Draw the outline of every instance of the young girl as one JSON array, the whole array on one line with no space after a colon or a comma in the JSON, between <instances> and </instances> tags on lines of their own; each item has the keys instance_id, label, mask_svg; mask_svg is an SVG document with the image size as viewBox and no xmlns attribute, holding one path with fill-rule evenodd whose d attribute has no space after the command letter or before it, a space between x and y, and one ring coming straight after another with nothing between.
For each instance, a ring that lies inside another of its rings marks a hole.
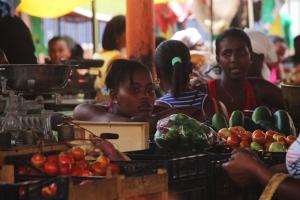
<instances>
[{"instance_id":1,"label":"young girl","mask_svg":"<svg viewBox=\"0 0 300 200\"><path fill-rule=\"evenodd\" d=\"M74 113L74 117L81 120L102 121L130 121L132 117L139 118L147 118L151 117L153 110L153 106L155 98L155 88L150 71L143 65L135 61L131 61L123 59L119 59L112 62L109 73L107 75L105 82L106 85L109 90L110 104L105 110L103 107L93 105L83 104L75 108Z\"/></svg>"},{"instance_id":2,"label":"young girl","mask_svg":"<svg viewBox=\"0 0 300 200\"><path fill-rule=\"evenodd\" d=\"M154 103L158 106L170 108L181 108L194 107L198 109L198 116L192 116L202 121L206 120L211 118L213 114L217 111L221 111L217 102L214 105L214 100L207 95L207 94L200 91L191 89L189 85L190 79L190 75L192 72L192 67L190 54L189 50L186 45L179 41L175 40L169 40L162 43L157 47L155 57L155 63L156 67L157 75L160 80L160 87L167 93L159 99Z\"/></svg>"}]
</instances>

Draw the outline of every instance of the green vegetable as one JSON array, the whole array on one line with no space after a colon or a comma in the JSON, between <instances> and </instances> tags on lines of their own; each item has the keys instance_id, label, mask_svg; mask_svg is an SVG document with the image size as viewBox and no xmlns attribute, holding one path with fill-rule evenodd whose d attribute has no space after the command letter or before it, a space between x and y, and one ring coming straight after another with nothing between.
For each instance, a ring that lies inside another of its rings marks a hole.
<instances>
[{"instance_id":1,"label":"green vegetable","mask_svg":"<svg viewBox=\"0 0 300 200\"><path fill-rule=\"evenodd\" d=\"M211 128L200 122L183 114L174 114L170 116L160 120L157 126L157 130L155 134L154 139L156 143L159 147L175 151L201 151L210 144L209 136L213 130Z\"/></svg>"},{"instance_id":2,"label":"green vegetable","mask_svg":"<svg viewBox=\"0 0 300 200\"><path fill-rule=\"evenodd\" d=\"M265 131L272 130L277 132L279 131L273 123L269 121L261 120L257 122L258 127L259 125L259 129L260 129L265 132Z\"/></svg>"},{"instance_id":3,"label":"green vegetable","mask_svg":"<svg viewBox=\"0 0 300 200\"><path fill-rule=\"evenodd\" d=\"M263 149L263 146L260 144L256 142L251 142L250 147L253 151L254 150L258 151Z\"/></svg>"},{"instance_id":4,"label":"green vegetable","mask_svg":"<svg viewBox=\"0 0 300 200\"><path fill-rule=\"evenodd\" d=\"M212 118L212 125L214 129L218 131L223 128L228 128L228 124L226 119L224 115L220 113L218 113L218 112L214 114Z\"/></svg>"},{"instance_id":5,"label":"green vegetable","mask_svg":"<svg viewBox=\"0 0 300 200\"><path fill-rule=\"evenodd\" d=\"M254 111L252 115L252 120L256 123L258 123L260 121L268 121L272 122L272 115L271 111L268 107L264 106L261 106L257 107Z\"/></svg>"},{"instance_id":6,"label":"green vegetable","mask_svg":"<svg viewBox=\"0 0 300 200\"><path fill-rule=\"evenodd\" d=\"M232 113L229 120L229 127L239 126L243 127L244 125L244 116L243 112L237 110L237 111L232 112Z\"/></svg>"},{"instance_id":7,"label":"green vegetable","mask_svg":"<svg viewBox=\"0 0 300 200\"><path fill-rule=\"evenodd\" d=\"M291 134L294 135L296 134L295 126L293 121L291 117L287 111L283 110L277 110L274 114L274 121L275 125L279 132L285 134L286 136Z\"/></svg>"},{"instance_id":8,"label":"green vegetable","mask_svg":"<svg viewBox=\"0 0 300 200\"><path fill-rule=\"evenodd\" d=\"M252 119L246 116L245 115L244 122L244 126L245 130L252 132L258 129L261 129L261 127L252 121Z\"/></svg>"}]
</instances>

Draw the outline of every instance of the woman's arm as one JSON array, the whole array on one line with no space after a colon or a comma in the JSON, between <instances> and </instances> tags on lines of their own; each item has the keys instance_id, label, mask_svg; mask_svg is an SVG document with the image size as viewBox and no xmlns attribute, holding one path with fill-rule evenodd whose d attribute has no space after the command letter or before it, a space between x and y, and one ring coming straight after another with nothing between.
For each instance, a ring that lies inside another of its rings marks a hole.
<instances>
[{"instance_id":1,"label":"woman's arm","mask_svg":"<svg viewBox=\"0 0 300 200\"><path fill-rule=\"evenodd\" d=\"M224 168L233 180L239 184L243 186L247 186L251 183L258 182L264 187L266 186L271 178L275 173L266 166L260 161L248 154L240 151L238 151L232 155L229 161L223 165ZM300 181L293 178L289 178L282 182L276 191L275 197L280 200L294 200L299 199L300 195Z\"/></svg>"}]
</instances>

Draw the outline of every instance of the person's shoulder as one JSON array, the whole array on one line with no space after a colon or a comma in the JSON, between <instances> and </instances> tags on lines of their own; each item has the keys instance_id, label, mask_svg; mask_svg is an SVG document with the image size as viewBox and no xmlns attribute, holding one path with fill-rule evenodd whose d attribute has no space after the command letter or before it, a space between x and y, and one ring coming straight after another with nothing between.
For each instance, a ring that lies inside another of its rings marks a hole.
<instances>
[{"instance_id":1,"label":"person's shoulder","mask_svg":"<svg viewBox=\"0 0 300 200\"><path fill-rule=\"evenodd\" d=\"M196 90L201 92L207 94L208 88L208 83L202 83L202 84L195 86L194 84L192 87L193 90Z\"/></svg>"},{"instance_id":2,"label":"person's shoulder","mask_svg":"<svg viewBox=\"0 0 300 200\"><path fill-rule=\"evenodd\" d=\"M251 84L252 85L268 85L276 87L274 84L262 78L252 77L251 77L247 79Z\"/></svg>"},{"instance_id":3,"label":"person's shoulder","mask_svg":"<svg viewBox=\"0 0 300 200\"><path fill-rule=\"evenodd\" d=\"M268 81L264 79L260 78L248 78L248 80L252 86L255 90L260 90L258 91L262 90L268 92L266 91L275 92L273 91L279 92L281 91L279 87Z\"/></svg>"}]
</instances>

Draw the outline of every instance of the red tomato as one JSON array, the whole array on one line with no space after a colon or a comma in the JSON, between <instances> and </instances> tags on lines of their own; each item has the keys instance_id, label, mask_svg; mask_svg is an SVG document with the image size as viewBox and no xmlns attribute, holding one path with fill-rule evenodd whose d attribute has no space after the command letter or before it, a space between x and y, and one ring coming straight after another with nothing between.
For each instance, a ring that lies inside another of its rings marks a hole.
<instances>
[{"instance_id":1,"label":"red tomato","mask_svg":"<svg viewBox=\"0 0 300 200\"><path fill-rule=\"evenodd\" d=\"M245 130L243 127L239 126L234 126L236 127L230 127L229 129L231 133L231 135L236 135L236 136L242 132L246 131Z\"/></svg>"},{"instance_id":2,"label":"red tomato","mask_svg":"<svg viewBox=\"0 0 300 200\"><path fill-rule=\"evenodd\" d=\"M240 140L237 136L233 135L231 135L231 136L227 138L227 145L228 145L232 148L234 148L238 146L239 146Z\"/></svg>"},{"instance_id":3,"label":"red tomato","mask_svg":"<svg viewBox=\"0 0 300 200\"><path fill-rule=\"evenodd\" d=\"M51 162L58 163L58 155L51 155L47 157L47 162Z\"/></svg>"},{"instance_id":4,"label":"red tomato","mask_svg":"<svg viewBox=\"0 0 300 200\"><path fill-rule=\"evenodd\" d=\"M242 131L244 132L240 132L238 135L238 137L242 140L247 141L251 141L251 137L252 133L248 131Z\"/></svg>"},{"instance_id":5,"label":"red tomato","mask_svg":"<svg viewBox=\"0 0 300 200\"><path fill-rule=\"evenodd\" d=\"M273 137L275 133L276 134L280 134L278 132L271 130L267 130L269 131L266 131L265 137L266 135L266 140L274 141Z\"/></svg>"},{"instance_id":6,"label":"red tomato","mask_svg":"<svg viewBox=\"0 0 300 200\"><path fill-rule=\"evenodd\" d=\"M60 164L59 167L59 174L62 175L68 175L72 173L72 165L68 164Z\"/></svg>"},{"instance_id":7,"label":"red tomato","mask_svg":"<svg viewBox=\"0 0 300 200\"><path fill-rule=\"evenodd\" d=\"M67 164L71 165L74 164L74 158L69 154L64 153L60 153L58 156L58 159L59 165L62 164Z\"/></svg>"},{"instance_id":8,"label":"red tomato","mask_svg":"<svg viewBox=\"0 0 300 200\"><path fill-rule=\"evenodd\" d=\"M258 143L260 144L264 144L266 140L265 134L260 130L255 130L252 134L252 139L253 141Z\"/></svg>"},{"instance_id":9,"label":"red tomato","mask_svg":"<svg viewBox=\"0 0 300 200\"><path fill-rule=\"evenodd\" d=\"M290 135L288 136L287 136L286 140L288 144L289 145L290 145L298 138L294 137L296 136Z\"/></svg>"},{"instance_id":10,"label":"red tomato","mask_svg":"<svg viewBox=\"0 0 300 200\"><path fill-rule=\"evenodd\" d=\"M52 176L54 176L58 174L59 169L57 163L56 163L52 161L52 162L47 161L44 165L44 171L47 175Z\"/></svg>"},{"instance_id":11,"label":"red tomato","mask_svg":"<svg viewBox=\"0 0 300 200\"><path fill-rule=\"evenodd\" d=\"M245 140L242 140L240 143L240 147L243 148L250 148L250 144L249 141Z\"/></svg>"},{"instance_id":12,"label":"red tomato","mask_svg":"<svg viewBox=\"0 0 300 200\"><path fill-rule=\"evenodd\" d=\"M81 176L81 175L83 171L83 169L76 167L72 169L72 171L71 175L74 176Z\"/></svg>"},{"instance_id":13,"label":"red tomato","mask_svg":"<svg viewBox=\"0 0 300 200\"><path fill-rule=\"evenodd\" d=\"M287 142L285 137L283 136L278 136L277 139L278 143L279 142L285 146L287 145Z\"/></svg>"},{"instance_id":14,"label":"red tomato","mask_svg":"<svg viewBox=\"0 0 300 200\"><path fill-rule=\"evenodd\" d=\"M231 134L230 130L227 128L223 128L218 131L218 135L222 138L227 139Z\"/></svg>"},{"instance_id":15,"label":"red tomato","mask_svg":"<svg viewBox=\"0 0 300 200\"><path fill-rule=\"evenodd\" d=\"M75 166L82 169L83 170L90 168L89 167L89 163L87 161L83 160L79 161L78 160L75 164Z\"/></svg>"},{"instance_id":16,"label":"red tomato","mask_svg":"<svg viewBox=\"0 0 300 200\"><path fill-rule=\"evenodd\" d=\"M71 149L71 153L73 157L75 160L76 161L84 160L85 156L85 154L84 150L79 147L76 147Z\"/></svg>"},{"instance_id":17,"label":"red tomato","mask_svg":"<svg viewBox=\"0 0 300 200\"><path fill-rule=\"evenodd\" d=\"M91 169L91 171L92 171L94 175L103 176L106 174L106 166L105 166L98 162L93 163L90 167Z\"/></svg>"},{"instance_id":18,"label":"red tomato","mask_svg":"<svg viewBox=\"0 0 300 200\"><path fill-rule=\"evenodd\" d=\"M276 141L278 141L279 136L280 137L284 137L285 136L280 133L276 133L273 135L273 139Z\"/></svg>"},{"instance_id":19,"label":"red tomato","mask_svg":"<svg viewBox=\"0 0 300 200\"><path fill-rule=\"evenodd\" d=\"M42 167L46 160L46 157L44 155L40 154L34 154L31 158L31 162L34 166L38 168Z\"/></svg>"},{"instance_id":20,"label":"red tomato","mask_svg":"<svg viewBox=\"0 0 300 200\"><path fill-rule=\"evenodd\" d=\"M83 170L80 176L93 176L93 173L91 171L87 170Z\"/></svg>"},{"instance_id":21,"label":"red tomato","mask_svg":"<svg viewBox=\"0 0 300 200\"><path fill-rule=\"evenodd\" d=\"M44 197L48 197L55 196L57 192L57 187L55 183L52 183L50 186L46 186L42 188L42 196Z\"/></svg>"},{"instance_id":22,"label":"red tomato","mask_svg":"<svg viewBox=\"0 0 300 200\"><path fill-rule=\"evenodd\" d=\"M102 165L106 167L108 165L109 161L109 160L106 156L102 155L100 156L96 159L96 162L98 162L102 164Z\"/></svg>"}]
</instances>

